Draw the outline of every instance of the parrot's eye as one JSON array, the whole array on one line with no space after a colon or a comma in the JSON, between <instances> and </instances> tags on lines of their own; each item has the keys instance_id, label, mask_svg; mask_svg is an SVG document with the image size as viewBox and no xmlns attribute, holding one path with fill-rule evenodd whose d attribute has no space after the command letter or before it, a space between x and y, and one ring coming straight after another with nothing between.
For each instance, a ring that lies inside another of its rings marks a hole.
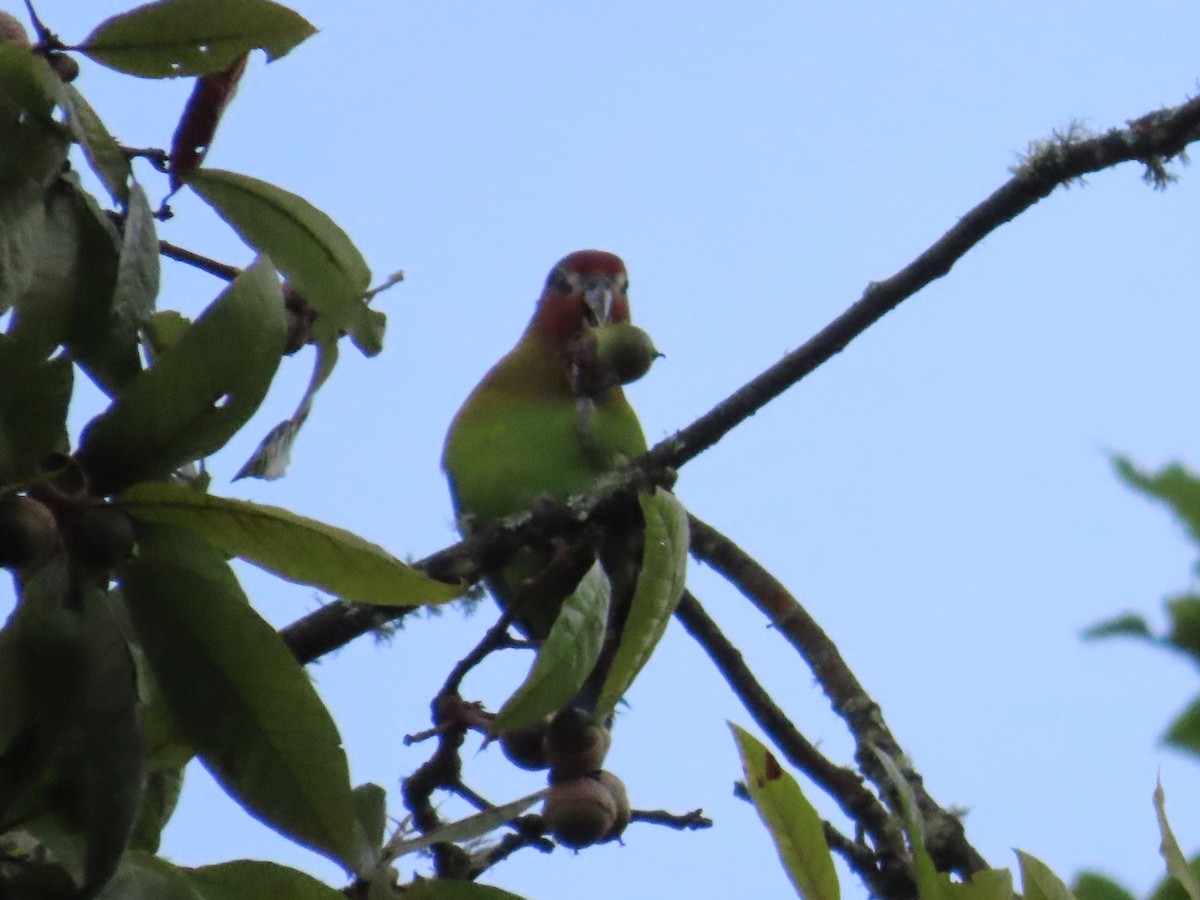
<instances>
[{"instance_id":1,"label":"parrot's eye","mask_svg":"<svg viewBox=\"0 0 1200 900\"><path fill-rule=\"evenodd\" d=\"M574 292L574 286L566 272L561 269L556 268L549 275L546 286L548 290L552 289L558 293L565 295Z\"/></svg>"}]
</instances>

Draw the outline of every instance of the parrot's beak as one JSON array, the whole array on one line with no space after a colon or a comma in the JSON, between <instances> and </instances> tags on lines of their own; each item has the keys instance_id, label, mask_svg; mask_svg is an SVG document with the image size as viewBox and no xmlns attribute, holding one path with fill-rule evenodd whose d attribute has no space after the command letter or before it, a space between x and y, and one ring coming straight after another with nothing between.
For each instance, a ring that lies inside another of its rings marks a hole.
<instances>
[{"instance_id":1,"label":"parrot's beak","mask_svg":"<svg viewBox=\"0 0 1200 900\"><path fill-rule=\"evenodd\" d=\"M584 292L585 313L589 325L594 326L609 321L614 298L613 286L606 284L589 285Z\"/></svg>"}]
</instances>

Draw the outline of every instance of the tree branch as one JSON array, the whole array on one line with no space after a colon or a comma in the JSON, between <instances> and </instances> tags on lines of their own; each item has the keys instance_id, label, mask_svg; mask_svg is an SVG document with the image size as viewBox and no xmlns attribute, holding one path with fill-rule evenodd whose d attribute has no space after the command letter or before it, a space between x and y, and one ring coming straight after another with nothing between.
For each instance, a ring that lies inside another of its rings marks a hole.
<instances>
[{"instance_id":1,"label":"tree branch","mask_svg":"<svg viewBox=\"0 0 1200 900\"><path fill-rule=\"evenodd\" d=\"M1074 130L1036 146L1008 181L965 215L954 226L911 263L886 280L869 284L860 299L805 343L726 398L709 411L620 470L602 479L596 488L570 501L578 513L575 522L558 522L562 535L577 527L611 495L646 483L657 483L721 439L728 432L845 348L850 342L919 289L948 273L955 263L986 236L1050 194L1057 187L1124 162L1139 161L1146 165L1148 180L1160 187L1170 179L1163 164L1183 153L1188 144L1200 138L1200 101L1199 97L1177 107L1159 110L1094 138L1080 139ZM553 518L544 511L523 513L424 559L416 567L438 579L474 583L491 564L500 564L525 541L554 535ZM411 610L344 603L338 600L287 626L282 633L298 659L306 664L358 637L406 615Z\"/></svg>"},{"instance_id":2,"label":"tree branch","mask_svg":"<svg viewBox=\"0 0 1200 900\"><path fill-rule=\"evenodd\" d=\"M960 820L937 804L925 789L920 775L906 762L908 758L888 727L878 704L871 698L841 656L836 645L789 591L752 557L723 534L693 515L689 515L692 555L711 566L756 606L804 659L831 702L834 711L844 720L856 743L855 758L860 770L870 778L882 796L894 800L890 779L870 749L876 746L896 762L912 787L919 807L927 821L926 847L941 870L957 872L965 878L988 866L980 854L968 843ZM838 800L838 794L817 779L806 765L797 765ZM898 821L903 819L897 803L890 803ZM863 819L848 811L856 820L867 826ZM858 785L874 802L874 796Z\"/></svg>"}]
</instances>

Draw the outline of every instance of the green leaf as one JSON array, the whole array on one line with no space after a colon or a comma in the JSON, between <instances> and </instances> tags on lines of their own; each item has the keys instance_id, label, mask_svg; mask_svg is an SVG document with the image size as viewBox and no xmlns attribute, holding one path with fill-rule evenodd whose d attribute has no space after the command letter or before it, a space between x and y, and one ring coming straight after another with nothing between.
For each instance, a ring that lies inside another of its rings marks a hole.
<instances>
[{"instance_id":1,"label":"green leaf","mask_svg":"<svg viewBox=\"0 0 1200 900\"><path fill-rule=\"evenodd\" d=\"M139 811L145 766L145 754L138 711L135 668L123 630L107 593L97 588L86 590L83 607L83 622L87 637L87 670L82 721L84 746L79 773L82 779L87 836L84 891L100 889L114 875L131 835Z\"/></svg>"},{"instance_id":2,"label":"green leaf","mask_svg":"<svg viewBox=\"0 0 1200 900\"><path fill-rule=\"evenodd\" d=\"M1106 876L1097 872L1085 870L1077 875L1071 889L1072 894L1079 900L1137 900L1137 898L1124 887Z\"/></svg>"},{"instance_id":3,"label":"green leaf","mask_svg":"<svg viewBox=\"0 0 1200 900\"><path fill-rule=\"evenodd\" d=\"M98 896L96 900L208 900L192 887L188 870L180 868L165 860L143 851L134 850L127 853L115 877Z\"/></svg>"},{"instance_id":4,"label":"green leaf","mask_svg":"<svg viewBox=\"0 0 1200 900\"><path fill-rule=\"evenodd\" d=\"M27 293L37 271L38 251L46 225L42 186L32 182L10 184L0 183L0 313L5 312Z\"/></svg>"},{"instance_id":5,"label":"green leaf","mask_svg":"<svg viewBox=\"0 0 1200 900\"><path fill-rule=\"evenodd\" d=\"M774 842L782 865L798 894L806 900L839 900L840 890L837 875L819 815L803 794L796 780L784 770L768 749L749 733L733 723L729 723L740 754L751 799Z\"/></svg>"},{"instance_id":6,"label":"green leaf","mask_svg":"<svg viewBox=\"0 0 1200 900\"><path fill-rule=\"evenodd\" d=\"M123 207L129 199L129 183L132 177L132 170L128 157L83 95L71 84L63 84L61 99L68 118L68 125L74 140L80 144L88 163L116 203Z\"/></svg>"},{"instance_id":7,"label":"green leaf","mask_svg":"<svg viewBox=\"0 0 1200 900\"><path fill-rule=\"evenodd\" d=\"M1172 597L1166 604L1171 626L1166 639L1170 645L1191 657L1195 661L1200 659L1200 597L1189 595Z\"/></svg>"},{"instance_id":8,"label":"green leaf","mask_svg":"<svg viewBox=\"0 0 1200 900\"><path fill-rule=\"evenodd\" d=\"M1166 816L1165 805L1165 793L1159 780L1153 795L1153 800L1161 838L1160 851L1166 863L1168 871L1186 891L1190 900L1200 900L1200 881L1196 877L1183 854L1173 834Z\"/></svg>"},{"instance_id":9,"label":"green leaf","mask_svg":"<svg viewBox=\"0 0 1200 900\"><path fill-rule=\"evenodd\" d=\"M1150 497L1161 500L1168 504L1177 517L1187 529L1193 542L1200 543L1200 481L1181 464L1173 463L1161 468L1157 474L1148 474L1138 470L1126 457L1114 456L1113 462L1119 476L1128 484Z\"/></svg>"},{"instance_id":10,"label":"green leaf","mask_svg":"<svg viewBox=\"0 0 1200 900\"><path fill-rule=\"evenodd\" d=\"M1194 755L1200 755L1200 698L1192 702L1171 724L1163 737L1163 742L1169 746L1188 752Z\"/></svg>"},{"instance_id":11,"label":"green leaf","mask_svg":"<svg viewBox=\"0 0 1200 900\"><path fill-rule=\"evenodd\" d=\"M155 854L159 849L162 831L175 811L182 789L184 774L184 768L155 768L147 773L140 811L130 838L130 847Z\"/></svg>"},{"instance_id":12,"label":"green leaf","mask_svg":"<svg viewBox=\"0 0 1200 900\"><path fill-rule=\"evenodd\" d=\"M346 895L305 873L276 863L254 860L239 860L186 870L188 880L203 900L241 900L277 898L291 900L345 900Z\"/></svg>"},{"instance_id":13,"label":"green leaf","mask_svg":"<svg viewBox=\"0 0 1200 900\"><path fill-rule=\"evenodd\" d=\"M1083 639L1092 640L1121 636L1153 639L1153 635L1144 617L1134 613L1126 613L1116 617L1094 624L1083 632Z\"/></svg>"},{"instance_id":14,"label":"green leaf","mask_svg":"<svg viewBox=\"0 0 1200 900\"><path fill-rule=\"evenodd\" d=\"M284 310L279 284L269 262L261 258L236 279L153 367L140 373L108 410L84 428L79 455L97 489L108 494L136 481L164 477L177 467L219 450L256 411L270 385L282 355L285 332Z\"/></svg>"},{"instance_id":15,"label":"green leaf","mask_svg":"<svg viewBox=\"0 0 1200 900\"><path fill-rule=\"evenodd\" d=\"M483 811L448 824L409 840L388 844L388 855L393 859L425 849L439 843L458 843L472 841L497 829L521 815L545 796L548 789L544 789L506 804L489 808Z\"/></svg>"},{"instance_id":16,"label":"green leaf","mask_svg":"<svg viewBox=\"0 0 1200 900\"><path fill-rule=\"evenodd\" d=\"M40 189L61 172L70 146L69 131L52 117L61 93L61 81L42 56L32 53L29 47L9 40L0 45L0 191L26 182Z\"/></svg>"},{"instance_id":17,"label":"green leaf","mask_svg":"<svg viewBox=\"0 0 1200 900\"><path fill-rule=\"evenodd\" d=\"M354 788L353 796L356 819L362 831L367 846L376 850L383 847L387 820L386 801L386 791L375 783L365 783Z\"/></svg>"},{"instance_id":18,"label":"green leaf","mask_svg":"<svg viewBox=\"0 0 1200 900\"><path fill-rule=\"evenodd\" d=\"M154 213L141 186L135 183L129 194L128 211L124 223L122 244L113 299L113 313L128 322L135 332L154 312L160 281L159 244L155 226Z\"/></svg>"},{"instance_id":19,"label":"green leaf","mask_svg":"<svg viewBox=\"0 0 1200 900\"><path fill-rule=\"evenodd\" d=\"M1022 877L1022 888L1024 900L1075 900L1068 888L1044 863L1026 852L1016 850Z\"/></svg>"},{"instance_id":20,"label":"green leaf","mask_svg":"<svg viewBox=\"0 0 1200 900\"><path fill-rule=\"evenodd\" d=\"M1177 879L1169 873L1159 881L1150 894L1148 900L1189 900L1188 893ZM1189 867L1194 877L1200 880L1200 855L1196 855L1189 861Z\"/></svg>"},{"instance_id":21,"label":"green leaf","mask_svg":"<svg viewBox=\"0 0 1200 900\"><path fill-rule=\"evenodd\" d=\"M432 878L419 880L405 887L403 897L407 900L523 900L520 896L492 886L457 880Z\"/></svg>"},{"instance_id":22,"label":"green leaf","mask_svg":"<svg viewBox=\"0 0 1200 900\"><path fill-rule=\"evenodd\" d=\"M249 477L273 480L283 477L289 464L292 446L310 412L315 395L331 374L338 359L338 346L335 340L317 345L313 372L308 386L296 410L291 417L274 427L239 471L233 480Z\"/></svg>"},{"instance_id":23,"label":"green leaf","mask_svg":"<svg viewBox=\"0 0 1200 900\"><path fill-rule=\"evenodd\" d=\"M370 333L378 326L363 298L370 282L370 270L358 249L340 227L304 198L263 181L245 175L214 169L199 169L188 175L186 181L254 250L267 255L319 315L314 327L319 341L333 341L342 330L363 336L370 346Z\"/></svg>"},{"instance_id":24,"label":"green leaf","mask_svg":"<svg viewBox=\"0 0 1200 900\"><path fill-rule=\"evenodd\" d=\"M575 695L593 669L599 656L606 631L611 588L600 564L596 562L584 576L575 590L566 600L547 637L540 647L530 672L523 683L501 707L492 725L493 732L499 734L533 724L561 707Z\"/></svg>"},{"instance_id":25,"label":"green leaf","mask_svg":"<svg viewBox=\"0 0 1200 900\"><path fill-rule=\"evenodd\" d=\"M614 708L646 663L665 632L684 590L689 542L689 531L686 511L674 494L657 488L653 494L640 494L638 498L645 522L643 559L629 613L622 632L612 667L604 684L597 707L597 715L603 717Z\"/></svg>"},{"instance_id":26,"label":"green leaf","mask_svg":"<svg viewBox=\"0 0 1200 900\"><path fill-rule=\"evenodd\" d=\"M65 358L45 360L25 354L14 340L4 335L0 335L0 421L0 486L22 482L32 477L51 452L66 448L66 415L72 392L73 372L70 361Z\"/></svg>"},{"instance_id":27,"label":"green leaf","mask_svg":"<svg viewBox=\"0 0 1200 900\"><path fill-rule=\"evenodd\" d=\"M78 48L94 60L117 70L138 76L156 78L200 75L224 70L239 56L253 49L262 49L272 61L286 54L317 30L293 10L265 0L161 0L112 17L101 23Z\"/></svg>"},{"instance_id":28,"label":"green leaf","mask_svg":"<svg viewBox=\"0 0 1200 900\"><path fill-rule=\"evenodd\" d=\"M44 775L79 745L76 735L83 713L88 671L87 638L66 555L61 553L46 563L24 582L20 603L4 629L7 636L0 649L11 658L12 670L30 701L18 704L19 722L6 727L9 747L0 758L0 833L42 811L47 805L38 799Z\"/></svg>"},{"instance_id":29,"label":"green leaf","mask_svg":"<svg viewBox=\"0 0 1200 900\"><path fill-rule=\"evenodd\" d=\"M229 555L241 557L287 580L316 587L345 599L382 605L409 606L442 602L463 595L465 587L436 581L401 562L381 548L349 532L275 507L212 496L184 486L159 482L134 485L121 494L119 503L130 515L142 521L174 523L201 535Z\"/></svg>"},{"instance_id":30,"label":"green leaf","mask_svg":"<svg viewBox=\"0 0 1200 900\"><path fill-rule=\"evenodd\" d=\"M121 582L143 649L178 725L214 777L249 813L287 836L355 870L370 859L358 834L346 760L335 724L305 674L275 630L250 607L222 553L191 533L170 526L156 525L139 528L139 554L125 566Z\"/></svg>"},{"instance_id":31,"label":"green leaf","mask_svg":"<svg viewBox=\"0 0 1200 900\"><path fill-rule=\"evenodd\" d=\"M912 853L919 900L948 900L953 892L953 887L947 875L938 871L925 845L924 836L924 824L911 786L893 759L881 749L872 745L870 748L890 779L901 809L904 827Z\"/></svg>"},{"instance_id":32,"label":"green leaf","mask_svg":"<svg viewBox=\"0 0 1200 900\"><path fill-rule=\"evenodd\" d=\"M975 873L968 883L951 882L946 875L938 873L948 893L956 900L1014 900L1014 894L1011 873L1006 869L987 869Z\"/></svg>"}]
</instances>

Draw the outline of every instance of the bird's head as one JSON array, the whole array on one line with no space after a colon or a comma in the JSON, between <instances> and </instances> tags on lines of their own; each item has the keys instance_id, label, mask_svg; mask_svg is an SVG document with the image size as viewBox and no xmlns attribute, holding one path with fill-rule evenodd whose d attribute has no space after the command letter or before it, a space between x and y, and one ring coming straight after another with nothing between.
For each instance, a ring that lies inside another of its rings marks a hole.
<instances>
[{"instance_id":1,"label":"bird's head","mask_svg":"<svg viewBox=\"0 0 1200 900\"><path fill-rule=\"evenodd\" d=\"M529 327L531 331L558 341L568 341L588 328L602 324L623 323L631 320L627 292L629 279L623 261L613 253L597 250L580 250L572 253L560 260L550 272Z\"/></svg>"}]
</instances>

